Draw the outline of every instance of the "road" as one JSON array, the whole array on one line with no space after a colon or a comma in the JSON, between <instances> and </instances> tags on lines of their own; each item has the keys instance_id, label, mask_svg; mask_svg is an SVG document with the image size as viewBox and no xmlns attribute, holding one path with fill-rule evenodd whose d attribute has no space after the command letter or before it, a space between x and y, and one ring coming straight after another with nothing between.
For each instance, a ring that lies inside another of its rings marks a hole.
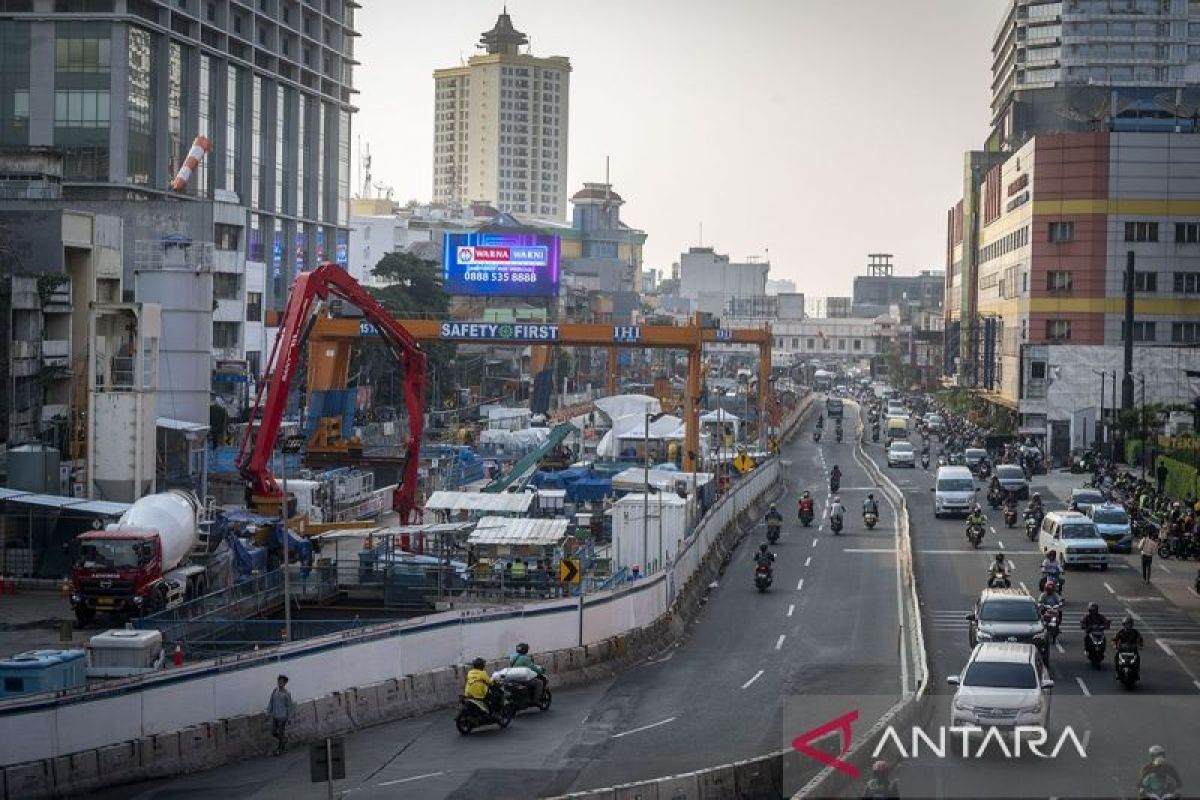
<instances>
[{"instance_id":1,"label":"road","mask_svg":"<svg viewBox=\"0 0 1200 800\"><path fill-rule=\"evenodd\" d=\"M1200 716L1200 614L1200 601L1177 606L1153 584L1143 584L1135 557L1114 555L1109 571L1071 570L1066 577L1066 606L1059 648L1052 651L1051 742L1069 725L1087 742L1085 762L1073 749L1064 748L1055 760L1026 756L1016 765L993 750L982 759L919 757L899 767L903 796L986 797L1135 797L1138 772L1150 744L1162 744L1183 775L1185 787L1200 787L1200 765L1192 758ZM910 513L918 591L934 689L933 725L948 724L951 690L944 678L959 673L970 653L965 619L984 585L988 563L1001 548L1015 565L1015 575L1021 586L1036 594L1041 556L1021 526L1005 529L1001 513L984 506L990 522L981 551L971 551L961 519L934 519L932 492L934 469L887 469L883 445L870 445L867 451L904 492ZM1147 643L1143 656L1142 682L1130 693L1115 682L1110 659L1097 671L1084 658L1078 621L1091 600L1118 626L1123 615L1132 612ZM1049 510L1066 508L1050 487L1052 481L1064 495L1065 480L1036 475L1031 488L1041 492ZM1179 570L1193 568L1171 561Z\"/></svg>"},{"instance_id":2,"label":"road","mask_svg":"<svg viewBox=\"0 0 1200 800\"><path fill-rule=\"evenodd\" d=\"M348 778L337 787L357 798L529 798L681 773L786 748L793 737L839 714L852 702L867 722L896 700L900 691L894 518L888 510L875 531L862 531L855 511L869 487L865 470L853 460L849 425L845 444L834 444L832 433L816 448L811 441L811 422L782 452L791 484L778 505L785 518L772 590L760 595L753 586L752 554L766 533L760 524L735 551L730 566L682 644L649 662L604 681L557 692L550 712L524 712L507 731L482 730L464 738L455 733L450 710L363 730L347 737ZM171 780L140 784L99 796L143 799L219 796L228 800L311 797L305 749L299 748L278 758L262 758ZM825 474L834 462L844 470L842 497L851 509L851 523L843 536L831 536L824 519L828 496ZM805 530L794 515L801 488L813 489L822 518ZM797 789L806 774L788 774L788 785ZM842 547L865 551L843 558Z\"/></svg>"}]
</instances>

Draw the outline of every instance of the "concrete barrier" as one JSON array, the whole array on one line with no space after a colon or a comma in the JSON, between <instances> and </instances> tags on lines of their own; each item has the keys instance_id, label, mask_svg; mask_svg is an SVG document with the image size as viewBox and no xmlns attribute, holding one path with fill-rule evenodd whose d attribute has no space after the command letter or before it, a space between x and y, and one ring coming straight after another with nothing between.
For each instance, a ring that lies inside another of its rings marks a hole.
<instances>
[{"instance_id":1,"label":"concrete barrier","mask_svg":"<svg viewBox=\"0 0 1200 800\"><path fill-rule=\"evenodd\" d=\"M51 773L54 779L54 788L56 792L64 795L85 794L102 785L99 769L99 759L97 751L90 750L53 759Z\"/></svg>"},{"instance_id":2,"label":"concrete barrier","mask_svg":"<svg viewBox=\"0 0 1200 800\"><path fill-rule=\"evenodd\" d=\"M53 792L55 783L51 771L51 764L49 760L26 763L8 767L4 769L4 784L7 797L12 798L34 798L51 796Z\"/></svg>"}]
</instances>

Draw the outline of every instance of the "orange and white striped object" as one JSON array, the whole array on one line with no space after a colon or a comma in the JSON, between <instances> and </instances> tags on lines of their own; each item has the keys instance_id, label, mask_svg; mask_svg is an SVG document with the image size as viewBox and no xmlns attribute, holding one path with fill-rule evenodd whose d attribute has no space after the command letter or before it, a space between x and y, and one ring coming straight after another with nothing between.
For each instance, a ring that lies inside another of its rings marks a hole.
<instances>
[{"instance_id":1,"label":"orange and white striped object","mask_svg":"<svg viewBox=\"0 0 1200 800\"><path fill-rule=\"evenodd\" d=\"M171 183L170 187L172 191L180 192L184 190L197 167L210 150L210 142L205 136L197 136L193 142L184 163Z\"/></svg>"}]
</instances>

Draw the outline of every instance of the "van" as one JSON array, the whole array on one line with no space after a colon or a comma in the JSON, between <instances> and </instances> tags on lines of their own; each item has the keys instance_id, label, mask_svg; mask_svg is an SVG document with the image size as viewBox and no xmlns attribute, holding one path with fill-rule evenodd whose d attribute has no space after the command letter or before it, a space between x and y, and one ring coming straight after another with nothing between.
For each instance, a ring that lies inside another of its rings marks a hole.
<instances>
[{"instance_id":1,"label":"van","mask_svg":"<svg viewBox=\"0 0 1200 800\"><path fill-rule=\"evenodd\" d=\"M944 515L958 514L967 515L975 503L977 491L974 476L966 466L943 466L938 469L935 480L935 485L932 490L935 494L934 511L938 519Z\"/></svg>"},{"instance_id":2,"label":"van","mask_svg":"<svg viewBox=\"0 0 1200 800\"><path fill-rule=\"evenodd\" d=\"M887 437L889 441L900 439L907 439L909 435L909 430L908 419L904 417L892 417L887 420Z\"/></svg>"},{"instance_id":3,"label":"van","mask_svg":"<svg viewBox=\"0 0 1200 800\"><path fill-rule=\"evenodd\" d=\"M1039 536L1039 546L1043 553L1056 552L1058 561L1064 568L1074 566L1099 566L1102 571L1108 570L1109 548L1092 519L1078 512L1066 511L1054 511L1045 514Z\"/></svg>"}]
</instances>

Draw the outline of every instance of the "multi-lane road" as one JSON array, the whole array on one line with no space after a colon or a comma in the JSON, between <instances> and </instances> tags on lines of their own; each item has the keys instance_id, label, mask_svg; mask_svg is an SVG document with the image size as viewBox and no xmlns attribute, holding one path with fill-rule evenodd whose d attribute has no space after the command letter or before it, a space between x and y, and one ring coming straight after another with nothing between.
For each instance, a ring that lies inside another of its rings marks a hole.
<instances>
[{"instance_id":1,"label":"multi-lane road","mask_svg":"<svg viewBox=\"0 0 1200 800\"><path fill-rule=\"evenodd\" d=\"M1200 643L1200 597L1191 605L1176 606L1152 584L1144 584L1132 557L1114 555L1109 571L1070 570L1066 582L1066 607L1059 645L1051 654L1052 691L1050 727L1053 742L1068 724L1087 742L1085 761L1069 746L1055 759L1007 759L994 748L981 759L920 757L899 767L902 796L975 797L1136 797L1137 774L1151 744L1163 744L1191 790L1200 787L1200 766L1192 755L1200 734L1200 682L1195 661L1189 656ZM966 618L985 583L988 564L1000 549L1015 564L1016 584L1036 595L1041 555L1020 526L1005 529L1001 513L984 505L990 524L980 551L973 551L966 539L962 519L934 519L932 489L936 467L887 469L883 444L866 446L869 454L904 493L909 508L919 598L935 696L931 725L948 725L951 691L944 679L961 671L970 652ZM1148 644L1143 654L1142 682L1130 693L1115 682L1110 659L1098 671L1084 658L1078 621L1090 601L1097 602L1116 628L1127 613L1133 615ZM1047 476L1035 476L1032 489L1041 492L1050 510L1066 506L1049 488ZM1065 482L1057 475L1054 482L1062 493Z\"/></svg>"},{"instance_id":2,"label":"multi-lane road","mask_svg":"<svg viewBox=\"0 0 1200 800\"><path fill-rule=\"evenodd\" d=\"M772 590L760 594L753 586L752 554L766 532L760 523L744 540L684 641L656 658L610 679L556 692L552 709L545 713L525 712L506 731L482 730L464 738L456 733L449 710L364 730L347 737L348 779L337 786L356 797L526 798L607 786L704 768L786 748L793 737L851 707L858 708L865 723L894 702L901 692L894 515L885 503L879 527L868 533L856 521L865 492L875 488L853 456L855 430L848 411L845 443L835 444L831 427L819 447L812 444L810 421L783 453L789 484L777 503L785 519ZM310 796L306 748L298 748L278 758L262 758L171 780L128 787L105 796L147 798L218 796L230 800ZM836 462L843 471L841 497L850 509L850 527L842 536L832 536L827 525L828 472ZM804 488L814 491L819 519L808 529L796 520L797 499ZM806 776L803 770L788 770L787 783L795 789Z\"/></svg>"}]
</instances>

